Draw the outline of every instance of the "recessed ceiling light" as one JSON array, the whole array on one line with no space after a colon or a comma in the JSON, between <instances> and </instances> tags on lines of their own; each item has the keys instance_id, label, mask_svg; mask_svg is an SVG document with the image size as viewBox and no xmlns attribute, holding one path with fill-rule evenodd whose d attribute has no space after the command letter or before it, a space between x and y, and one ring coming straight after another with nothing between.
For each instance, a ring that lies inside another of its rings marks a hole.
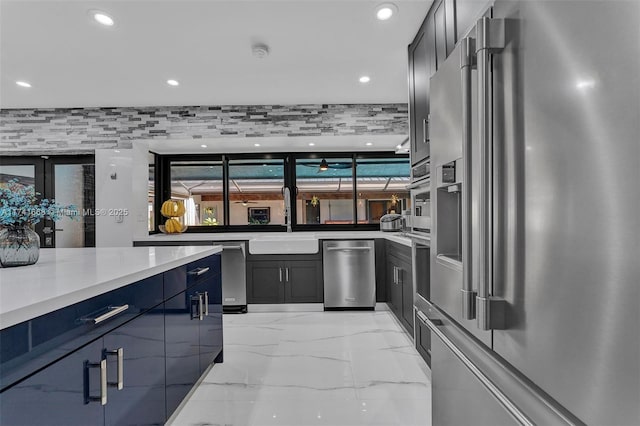
<instances>
[{"instance_id":1,"label":"recessed ceiling light","mask_svg":"<svg viewBox=\"0 0 640 426\"><path fill-rule=\"evenodd\" d=\"M178 81L173 79L169 79L168 81L167 79L167 84L171 86L178 86L179 84L179 82Z\"/></svg>"},{"instance_id":2,"label":"recessed ceiling light","mask_svg":"<svg viewBox=\"0 0 640 426\"><path fill-rule=\"evenodd\" d=\"M19 86L27 88L31 88L33 86L29 83L24 81L16 81L16 84Z\"/></svg>"},{"instance_id":3,"label":"recessed ceiling light","mask_svg":"<svg viewBox=\"0 0 640 426\"><path fill-rule=\"evenodd\" d=\"M398 10L397 6L391 3L383 3L376 7L376 15L377 19L382 21L390 19Z\"/></svg>"},{"instance_id":4,"label":"recessed ceiling light","mask_svg":"<svg viewBox=\"0 0 640 426\"><path fill-rule=\"evenodd\" d=\"M201 147L203 148L207 148L207 145L206 144L202 144Z\"/></svg>"},{"instance_id":5,"label":"recessed ceiling light","mask_svg":"<svg viewBox=\"0 0 640 426\"><path fill-rule=\"evenodd\" d=\"M374 144L371 142L366 142L365 145L367 146L371 146Z\"/></svg>"},{"instance_id":6,"label":"recessed ceiling light","mask_svg":"<svg viewBox=\"0 0 640 426\"><path fill-rule=\"evenodd\" d=\"M360 82L362 83L366 83L370 82L370 77L365 75L366 76L361 76L359 79Z\"/></svg>"},{"instance_id":7,"label":"recessed ceiling light","mask_svg":"<svg viewBox=\"0 0 640 426\"><path fill-rule=\"evenodd\" d=\"M114 21L110 16L103 12L99 11L94 11L91 13L94 20L99 23L105 26L113 26L115 22Z\"/></svg>"},{"instance_id":8,"label":"recessed ceiling light","mask_svg":"<svg viewBox=\"0 0 640 426\"><path fill-rule=\"evenodd\" d=\"M259 147L261 145L258 143L254 143L255 148L256 147Z\"/></svg>"},{"instance_id":9,"label":"recessed ceiling light","mask_svg":"<svg viewBox=\"0 0 640 426\"><path fill-rule=\"evenodd\" d=\"M315 146L315 143L311 142L307 145L311 146Z\"/></svg>"}]
</instances>

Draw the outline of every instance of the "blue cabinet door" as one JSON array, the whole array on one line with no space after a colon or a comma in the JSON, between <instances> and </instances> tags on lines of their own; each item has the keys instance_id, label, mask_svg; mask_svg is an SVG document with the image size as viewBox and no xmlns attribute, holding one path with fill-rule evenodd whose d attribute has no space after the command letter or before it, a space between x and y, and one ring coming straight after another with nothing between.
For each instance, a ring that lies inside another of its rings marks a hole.
<instances>
[{"instance_id":1,"label":"blue cabinet door","mask_svg":"<svg viewBox=\"0 0 640 426\"><path fill-rule=\"evenodd\" d=\"M107 361L108 383L108 402L105 408L105 425L155 425L162 424L166 421L165 404L165 367L164 356L165 352L164 333L164 311L162 305L136 318L104 336L103 347Z\"/></svg>"},{"instance_id":2,"label":"blue cabinet door","mask_svg":"<svg viewBox=\"0 0 640 426\"><path fill-rule=\"evenodd\" d=\"M199 365L201 374L214 362L222 362L223 334L222 298L221 285L221 274L216 274L209 277L195 287L195 291L203 300L203 307L204 311L200 317L202 318L199 324L199 335L200 357Z\"/></svg>"},{"instance_id":3,"label":"blue cabinet door","mask_svg":"<svg viewBox=\"0 0 640 426\"><path fill-rule=\"evenodd\" d=\"M92 399L100 396L101 386L100 362L102 355L102 338L52 364L27 379L0 393L0 425L80 425L84 426L104 424L104 407L101 402ZM87 365L93 363L98 366Z\"/></svg>"},{"instance_id":4,"label":"blue cabinet door","mask_svg":"<svg viewBox=\"0 0 640 426\"><path fill-rule=\"evenodd\" d=\"M199 333L198 298L193 287L189 290L178 294L165 302L165 329L166 407L167 417L172 414L200 376L199 361Z\"/></svg>"}]
</instances>

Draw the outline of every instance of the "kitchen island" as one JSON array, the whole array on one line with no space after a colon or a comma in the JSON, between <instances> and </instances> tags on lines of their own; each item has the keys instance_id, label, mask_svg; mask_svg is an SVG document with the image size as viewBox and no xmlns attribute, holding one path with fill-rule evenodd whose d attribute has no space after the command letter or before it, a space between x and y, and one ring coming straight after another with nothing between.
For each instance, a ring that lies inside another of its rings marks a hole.
<instances>
[{"instance_id":1,"label":"kitchen island","mask_svg":"<svg viewBox=\"0 0 640 426\"><path fill-rule=\"evenodd\" d=\"M126 422L140 424L164 423L203 373L215 362L222 362L222 305L219 246L193 247L179 247L56 249L42 250L39 263L31 266L0 270L0 424L122 424Z\"/></svg>"}]
</instances>

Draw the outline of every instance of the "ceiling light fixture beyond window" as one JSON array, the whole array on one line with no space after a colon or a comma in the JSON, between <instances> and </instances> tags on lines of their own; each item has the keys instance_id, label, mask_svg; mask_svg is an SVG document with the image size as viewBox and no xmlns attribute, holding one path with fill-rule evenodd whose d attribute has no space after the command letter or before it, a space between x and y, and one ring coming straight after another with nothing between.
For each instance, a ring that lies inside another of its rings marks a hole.
<instances>
[{"instance_id":1,"label":"ceiling light fixture beyond window","mask_svg":"<svg viewBox=\"0 0 640 426\"><path fill-rule=\"evenodd\" d=\"M178 86L179 84L179 82L178 81L173 79L169 79L168 81L167 79L167 84L171 86Z\"/></svg>"},{"instance_id":2,"label":"ceiling light fixture beyond window","mask_svg":"<svg viewBox=\"0 0 640 426\"><path fill-rule=\"evenodd\" d=\"M390 19L398 10L397 6L391 3L383 3L376 7L376 16L378 20L384 21Z\"/></svg>"},{"instance_id":3,"label":"ceiling light fixture beyond window","mask_svg":"<svg viewBox=\"0 0 640 426\"><path fill-rule=\"evenodd\" d=\"M99 11L92 11L91 14L94 20L99 23L105 26L113 26L115 22L114 21L110 16L103 12Z\"/></svg>"},{"instance_id":4,"label":"ceiling light fixture beyond window","mask_svg":"<svg viewBox=\"0 0 640 426\"><path fill-rule=\"evenodd\" d=\"M370 82L370 77L368 76L363 76L359 78L360 83L366 83Z\"/></svg>"},{"instance_id":5,"label":"ceiling light fixture beyond window","mask_svg":"<svg viewBox=\"0 0 640 426\"><path fill-rule=\"evenodd\" d=\"M33 86L29 83L24 81L16 81L16 85L27 88L31 88Z\"/></svg>"}]
</instances>

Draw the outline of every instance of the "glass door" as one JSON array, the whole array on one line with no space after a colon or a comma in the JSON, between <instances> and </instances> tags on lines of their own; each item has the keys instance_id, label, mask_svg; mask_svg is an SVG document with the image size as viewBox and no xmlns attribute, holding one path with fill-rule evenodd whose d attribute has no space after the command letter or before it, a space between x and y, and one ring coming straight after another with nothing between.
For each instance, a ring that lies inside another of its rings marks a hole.
<instances>
[{"instance_id":1,"label":"glass door","mask_svg":"<svg viewBox=\"0 0 640 426\"><path fill-rule=\"evenodd\" d=\"M30 156L0 157L0 185L6 185L9 180L16 179L20 184L33 187L43 198L55 199L57 203L64 205L72 204L76 206L79 213L77 217L72 220L65 217L55 222L51 220L45 220L35 226L35 230L39 234L42 248L57 248L91 247L95 246L95 217L93 213L95 207L94 156L90 155L80 156L48 156L34 157Z\"/></svg>"}]
</instances>

